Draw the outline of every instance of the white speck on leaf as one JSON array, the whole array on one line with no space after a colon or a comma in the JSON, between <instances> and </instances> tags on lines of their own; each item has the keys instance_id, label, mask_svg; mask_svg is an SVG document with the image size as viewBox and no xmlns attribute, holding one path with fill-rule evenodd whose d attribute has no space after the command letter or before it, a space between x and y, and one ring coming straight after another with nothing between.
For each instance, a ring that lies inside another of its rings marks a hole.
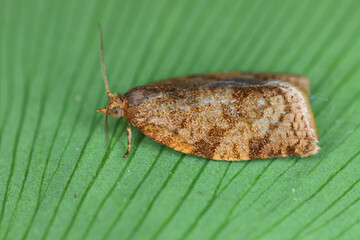
<instances>
[{"instance_id":1,"label":"white speck on leaf","mask_svg":"<svg viewBox=\"0 0 360 240\"><path fill-rule=\"evenodd\" d=\"M75 98L76 103L77 102L81 101L82 97L80 95L76 95Z\"/></svg>"}]
</instances>

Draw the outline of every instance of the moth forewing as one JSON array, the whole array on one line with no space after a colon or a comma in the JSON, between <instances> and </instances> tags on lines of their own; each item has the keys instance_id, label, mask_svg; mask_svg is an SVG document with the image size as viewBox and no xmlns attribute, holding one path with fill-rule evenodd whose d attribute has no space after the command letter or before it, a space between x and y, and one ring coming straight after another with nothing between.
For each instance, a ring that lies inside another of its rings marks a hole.
<instances>
[{"instance_id":1,"label":"moth forewing","mask_svg":"<svg viewBox=\"0 0 360 240\"><path fill-rule=\"evenodd\" d=\"M305 91L298 88L289 81L279 80L265 80L257 78L244 78L239 72L229 74L208 74L177 78L134 88L124 95L125 105L124 115L138 128L146 135L159 142L181 152L218 160L246 160L256 158L264 158L294 156L306 156L314 154L318 151L316 129L311 111L306 99Z\"/></svg>"}]
</instances>

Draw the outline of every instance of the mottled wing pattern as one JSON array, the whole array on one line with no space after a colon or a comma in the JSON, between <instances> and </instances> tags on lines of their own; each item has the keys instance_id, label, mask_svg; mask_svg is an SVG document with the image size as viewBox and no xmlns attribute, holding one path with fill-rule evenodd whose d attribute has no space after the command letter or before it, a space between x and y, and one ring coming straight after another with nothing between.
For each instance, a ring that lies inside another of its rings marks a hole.
<instances>
[{"instance_id":1,"label":"mottled wing pattern","mask_svg":"<svg viewBox=\"0 0 360 240\"><path fill-rule=\"evenodd\" d=\"M124 97L126 103L125 114L130 121L146 135L157 141L182 152L218 160L244 160L258 158L268 158L282 156L308 156L316 153L320 149L317 145L318 139L312 115L305 96L297 87L290 83L278 80L269 80L231 76L224 77L220 74L215 74L185 78L178 78L135 88L128 92Z\"/></svg>"}]
</instances>

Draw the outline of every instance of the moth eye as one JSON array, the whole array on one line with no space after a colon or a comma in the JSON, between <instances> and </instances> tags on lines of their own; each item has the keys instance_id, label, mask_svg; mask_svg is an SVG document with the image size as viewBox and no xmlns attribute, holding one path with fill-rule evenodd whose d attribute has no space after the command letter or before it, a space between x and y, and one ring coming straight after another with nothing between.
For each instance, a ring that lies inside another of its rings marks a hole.
<instances>
[{"instance_id":1,"label":"moth eye","mask_svg":"<svg viewBox=\"0 0 360 240\"><path fill-rule=\"evenodd\" d=\"M110 113L112 117L117 119L122 117L122 110L118 107L113 108L111 109L111 113Z\"/></svg>"}]
</instances>

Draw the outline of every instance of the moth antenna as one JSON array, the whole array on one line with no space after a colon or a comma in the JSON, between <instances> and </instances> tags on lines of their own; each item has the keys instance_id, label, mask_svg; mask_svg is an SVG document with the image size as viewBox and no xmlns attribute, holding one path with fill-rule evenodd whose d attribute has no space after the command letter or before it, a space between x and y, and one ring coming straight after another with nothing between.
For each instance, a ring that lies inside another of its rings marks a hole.
<instances>
[{"instance_id":1,"label":"moth antenna","mask_svg":"<svg viewBox=\"0 0 360 240\"><path fill-rule=\"evenodd\" d=\"M100 36L100 50L101 56L102 68L103 74L105 85L106 91L109 98L111 97L111 94L109 90L107 78L105 70L104 56L103 49L103 33L102 28L100 23L98 23L98 25Z\"/></svg>"},{"instance_id":2,"label":"moth antenna","mask_svg":"<svg viewBox=\"0 0 360 240\"><path fill-rule=\"evenodd\" d=\"M101 57L102 69L105 85L106 91L110 101L106 109L105 116L105 134L106 146L108 149L109 145L108 128L108 117L109 107L111 103L111 97L112 95L109 90L107 78L105 70L104 56L103 49L103 33L102 28L100 23L98 23L98 25L100 36L100 51Z\"/></svg>"}]
</instances>

